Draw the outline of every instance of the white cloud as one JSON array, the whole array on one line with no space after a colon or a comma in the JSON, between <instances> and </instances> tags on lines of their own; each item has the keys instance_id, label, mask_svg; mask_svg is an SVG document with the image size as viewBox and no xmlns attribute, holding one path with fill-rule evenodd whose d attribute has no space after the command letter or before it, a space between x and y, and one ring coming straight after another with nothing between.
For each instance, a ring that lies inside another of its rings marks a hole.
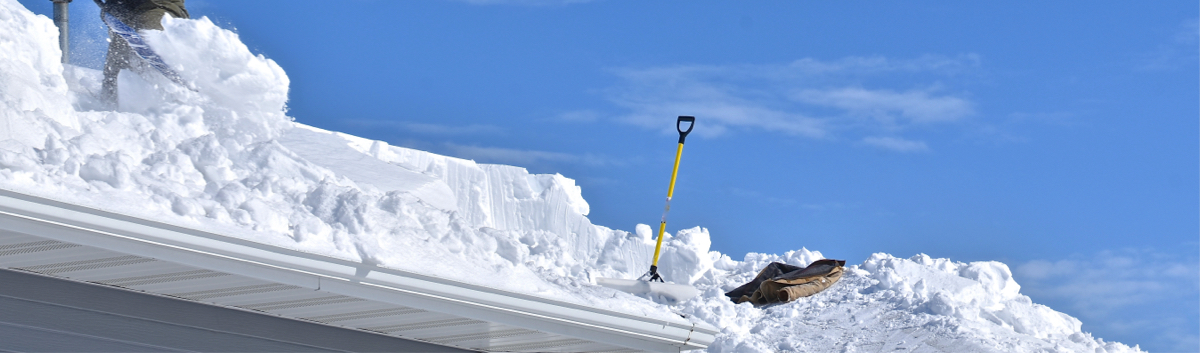
<instances>
[{"instance_id":1,"label":"white cloud","mask_svg":"<svg viewBox=\"0 0 1200 353\"><path fill-rule=\"evenodd\" d=\"M906 118L915 123L953 122L973 113L972 103L962 98L949 96L932 96L926 91L912 90L905 92L895 92L887 90L868 90L860 88L843 88L830 90L820 90L810 89L804 90L795 95L796 100L815 105L834 107L842 109L853 114L867 116L889 123L893 123L896 116Z\"/></svg>"},{"instance_id":2,"label":"white cloud","mask_svg":"<svg viewBox=\"0 0 1200 353\"><path fill-rule=\"evenodd\" d=\"M508 5L531 6L547 6L566 5L591 2L595 0L456 0L458 1L472 4L483 5Z\"/></svg>"},{"instance_id":3,"label":"white cloud","mask_svg":"<svg viewBox=\"0 0 1200 353\"><path fill-rule=\"evenodd\" d=\"M452 126L436 124L416 123L403 123L404 129L417 133L439 135L463 135L486 134L493 134L504 133L502 128L490 125L474 124L463 126Z\"/></svg>"},{"instance_id":4,"label":"white cloud","mask_svg":"<svg viewBox=\"0 0 1200 353\"><path fill-rule=\"evenodd\" d=\"M384 127L398 129L420 134L431 135L468 135L491 134L501 134L505 132L503 128L491 125L474 124L459 126L399 121L377 120L349 120L348 123L361 126Z\"/></svg>"},{"instance_id":5,"label":"white cloud","mask_svg":"<svg viewBox=\"0 0 1200 353\"><path fill-rule=\"evenodd\" d=\"M696 78L703 80L724 80L728 81L747 80L787 81L806 80L833 77L840 81L847 78L893 74L908 74L913 73L943 77L961 75L975 71L981 66L982 60L978 54L964 54L952 57L937 55L926 55L911 59L893 59L881 56L862 57L858 56L850 56L835 60L825 61L812 58L804 58L781 64L696 65L682 65L636 69L625 68L616 70L619 75L634 74L648 78L668 80L684 77Z\"/></svg>"},{"instance_id":6,"label":"white cloud","mask_svg":"<svg viewBox=\"0 0 1200 353\"><path fill-rule=\"evenodd\" d=\"M791 206L797 204L796 200L789 198L781 198L767 195L759 191L740 188L729 188L730 194L737 197L751 199L763 203L775 206Z\"/></svg>"},{"instance_id":7,"label":"white cloud","mask_svg":"<svg viewBox=\"0 0 1200 353\"><path fill-rule=\"evenodd\" d=\"M828 132L820 120L780 109L775 109L760 103L707 87L697 85L674 91L669 99L660 101L648 96L632 95L619 98L614 102L632 112L620 119L626 122L651 128L658 127L673 129L669 122L679 115L700 116L704 128L696 130L698 135L715 136L720 135L731 129L757 129L816 138L822 137Z\"/></svg>"},{"instance_id":8,"label":"white cloud","mask_svg":"<svg viewBox=\"0 0 1200 353\"><path fill-rule=\"evenodd\" d=\"M866 137L861 140L862 142L868 145L900 152L924 152L930 150L924 141L915 141L892 137Z\"/></svg>"},{"instance_id":9,"label":"white cloud","mask_svg":"<svg viewBox=\"0 0 1200 353\"><path fill-rule=\"evenodd\" d=\"M665 129L674 128L662 122L669 121L679 115L701 116L696 134L707 136L718 136L730 130L757 129L816 138L823 137L827 131L820 120L772 106L771 100L779 100L769 92L755 93L751 87L721 83L730 73L735 78L743 78L749 75L744 68L729 68L713 66L678 66L636 70L630 69L617 70L617 74L625 79L625 85L609 91L609 97L614 103L631 111L619 119L626 122L651 128L658 127Z\"/></svg>"},{"instance_id":10,"label":"white cloud","mask_svg":"<svg viewBox=\"0 0 1200 353\"><path fill-rule=\"evenodd\" d=\"M936 55L926 55L913 59L905 59L897 60L880 56L864 57L853 56L831 61L821 61L810 58L799 59L789 64L783 71L797 71L805 76L819 74L873 74L889 72L928 72L953 75L970 71L980 67L982 59L976 54L963 54L955 57L951 57Z\"/></svg>"},{"instance_id":11,"label":"white cloud","mask_svg":"<svg viewBox=\"0 0 1200 353\"><path fill-rule=\"evenodd\" d=\"M1194 67L1200 52L1197 48L1200 43L1200 19L1193 18L1185 20L1177 26L1176 32L1168 39L1159 44L1155 50L1140 54L1142 60L1135 66L1135 70L1146 71L1170 71L1178 69Z\"/></svg>"},{"instance_id":12,"label":"white cloud","mask_svg":"<svg viewBox=\"0 0 1200 353\"><path fill-rule=\"evenodd\" d=\"M1185 259L1155 251L1126 249L1117 251L1103 251L1090 257L1076 256L1059 260L1034 260L1015 266L1014 276L1022 286L1022 292L1037 301L1080 318L1087 324L1106 327L1107 331L1144 336L1147 341L1177 341L1175 345L1195 347L1196 338L1186 322L1178 322L1181 303L1194 303L1200 292L1200 268L1195 258ZM1145 322L1130 322L1123 313L1138 311L1141 317L1159 317Z\"/></svg>"},{"instance_id":13,"label":"white cloud","mask_svg":"<svg viewBox=\"0 0 1200 353\"><path fill-rule=\"evenodd\" d=\"M482 163L490 163L523 166L529 166L544 162L555 162L574 163L595 166L601 166L618 164L606 158L592 155L578 155L556 152L489 147L470 146L448 143L444 146L449 150L449 154L461 158L475 160Z\"/></svg>"},{"instance_id":14,"label":"white cloud","mask_svg":"<svg viewBox=\"0 0 1200 353\"><path fill-rule=\"evenodd\" d=\"M580 110L576 111L571 111L562 113L557 116L557 119L561 121L572 122L594 122L600 120L602 114L598 112L590 110Z\"/></svg>"},{"instance_id":15,"label":"white cloud","mask_svg":"<svg viewBox=\"0 0 1200 353\"><path fill-rule=\"evenodd\" d=\"M613 72L622 79L621 84L606 91L607 99L628 112L618 115L618 120L641 126L669 131L673 128L669 122L679 115L698 116L697 134L710 137L730 133L761 131L818 139L886 132L890 135L899 134L902 130L934 124L955 123L974 113L973 103L965 97L913 87L928 87L930 78L938 79L969 73L980 65L978 55L969 54L952 57L927 55L914 59L898 60L881 57L850 57L829 61L806 58L783 64L759 65L682 65L661 67L617 69ZM865 82L876 79L888 82L873 88ZM910 150L925 149L911 143L902 146ZM894 143L902 140L892 141L880 140L871 143ZM904 76L899 81L893 76Z\"/></svg>"},{"instance_id":16,"label":"white cloud","mask_svg":"<svg viewBox=\"0 0 1200 353\"><path fill-rule=\"evenodd\" d=\"M1189 45L1194 47L1200 40L1200 18L1191 18L1183 21L1179 26L1173 38L1173 42L1183 45Z\"/></svg>"}]
</instances>

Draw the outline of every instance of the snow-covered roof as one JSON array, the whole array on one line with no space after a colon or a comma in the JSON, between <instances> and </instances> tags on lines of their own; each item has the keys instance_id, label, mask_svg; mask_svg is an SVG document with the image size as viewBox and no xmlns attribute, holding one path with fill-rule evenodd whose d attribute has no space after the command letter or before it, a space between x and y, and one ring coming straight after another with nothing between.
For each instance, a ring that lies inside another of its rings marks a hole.
<instances>
[{"instance_id":1,"label":"snow-covered roof","mask_svg":"<svg viewBox=\"0 0 1200 353\"><path fill-rule=\"evenodd\" d=\"M701 226L665 233L658 271L668 280L695 286L702 294L683 302L655 301L595 285L598 277L635 278L648 268L656 247L651 227L639 223L633 233L590 223L590 209L575 181L558 174L532 174L520 167L483 164L298 124L285 114L290 82L284 70L266 56L253 54L233 31L220 28L207 19L164 19L164 30L142 33L154 50L198 90L179 87L158 74L121 74L119 109L106 108L96 97L103 75L97 70L62 64L54 24L12 0L0 0L0 135L0 190L0 228L0 266L115 286L473 349L546 351L629 350L676 350L710 345L712 351L790 351L873 350L1004 352L1053 350L1131 352L1139 349L1090 336L1079 320L1036 303L1022 293L1007 265L989 261L965 263L919 255L906 259L880 253L847 268L841 281L816 296L764 309L730 302L723 293L749 281L770 261L805 266L826 256L803 248L777 255L751 253L737 259L710 249L709 233ZM742 229L717 235L732 240Z\"/></svg>"},{"instance_id":2,"label":"snow-covered roof","mask_svg":"<svg viewBox=\"0 0 1200 353\"><path fill-rule=\"evenodd\" d=\"M675 351L704 348L713 341L718 329L679 318L666 319L637 316L375 266L261 244L219 234L189 229L13 192L0 191L0 266L15 268L82 281L92 282L370 331L406 338L483 351L560 351L583 352L616 351Z\"/></svg>"}]
</instances>

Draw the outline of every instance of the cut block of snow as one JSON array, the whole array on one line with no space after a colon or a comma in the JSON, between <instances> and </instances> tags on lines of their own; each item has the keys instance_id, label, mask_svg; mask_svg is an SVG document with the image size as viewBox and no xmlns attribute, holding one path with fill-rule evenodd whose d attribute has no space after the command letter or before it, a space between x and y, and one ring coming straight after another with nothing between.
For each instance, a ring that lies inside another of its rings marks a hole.
<instances>
[{"instance_id":1,"label":"cut block of snow","mask_svg":"<svg viewBox=\"0 0 1200 353\"><path fill-rule=\"evenodd\" d=\"M296 128L287 130L276 141L302 158L317 165L328 169L361 185L372 185L384 193L397 191L411 194L431 206L448 211L457 211L457 200L447 184L439 179L385 162L356 150L348 145L348 141L327 131L296 123Z\"/></svg>"},{"instance_id":2,"label":"cut block of snow","mask_svg":"<svg viewBox=\"0 0 1200 353\"><path fill-rule=\"evenodd\" d=\"M163 31L147 30L142 32L145 39L172 69L176 70L184 80L195 84L208 107L220 111L210 113L206 118L216 120L211 125L239 129L239 134L264 134L273 130L285 128L281 122L287 120L283 114L288 97L290 81L283 69L274 62L260 54L255 56L240 40L236 33L216 26L207 17L191 20L166 16L162 19ZM160 75L149 73L142 75L154 78L159 87L180 95L186 94L185 89L167 81ZM251 116L247 119L239 116L246 113L269 115L273 118Z\"/></svg>"}]
</instances>

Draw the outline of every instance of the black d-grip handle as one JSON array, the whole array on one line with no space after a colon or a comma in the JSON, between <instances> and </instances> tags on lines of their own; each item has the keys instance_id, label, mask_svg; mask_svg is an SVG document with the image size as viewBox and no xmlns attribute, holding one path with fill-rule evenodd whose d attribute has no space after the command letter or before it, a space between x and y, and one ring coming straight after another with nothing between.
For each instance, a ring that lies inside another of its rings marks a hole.
<instances>
[{"instance_id":1,"label":"black d-grip handle","mask_svg":"<svg viewBox=\"0 0 1200 353\"><path fill-rule=\"evenodd\" d=\"M691 132L694 126L695 121L695 117L691 116L679 116L677 122L677 129L680 134L679 143L683 144L687 135ZM688 123L685 131L682 125L685 121Z\"/></svg>"}]
</instances>

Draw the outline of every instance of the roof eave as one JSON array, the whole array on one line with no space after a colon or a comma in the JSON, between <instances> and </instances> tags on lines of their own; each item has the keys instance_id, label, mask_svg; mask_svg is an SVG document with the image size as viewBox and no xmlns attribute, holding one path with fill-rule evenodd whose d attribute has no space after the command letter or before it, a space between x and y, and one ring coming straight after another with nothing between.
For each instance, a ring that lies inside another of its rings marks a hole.
<instances>
[{"instance_id":1,"label":"roof eave","mask_svg":"<svg viewBox=\"0 0 1200 353\"><path fill-rule=\"evenodd\" d=\"M663 352L706 348L715 338L716 329L702 323L696 325L681 318L652 318L621 313L386 268L252 242L239 238L171 225L0 189L0 229L202 268L370 300L421 308L490 322L499 323L642 350Z\"/></svg>"}]
</instances>

